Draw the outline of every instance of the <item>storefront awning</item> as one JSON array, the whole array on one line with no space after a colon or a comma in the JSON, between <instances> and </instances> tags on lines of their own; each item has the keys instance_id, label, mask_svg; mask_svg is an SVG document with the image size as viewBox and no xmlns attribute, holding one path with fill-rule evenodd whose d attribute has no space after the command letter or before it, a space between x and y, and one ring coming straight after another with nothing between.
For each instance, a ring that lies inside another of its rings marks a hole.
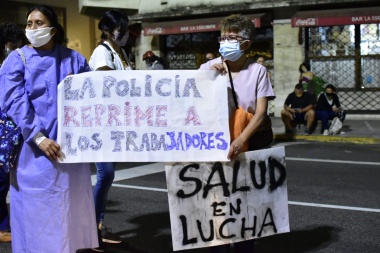
<instances>
[{"instance_id":1,"label":"storefront awning","mask_svg":"<svg viewBox=\"0 0 380 253\"><path fill-rule=\"evenodd\" d=\"M177 34L190 33L203 32L220 31L220 21L225 17L220 17L218 18L198 19L177 21L159 22L143 25L144 29L144 35L147 36L154 35ZM262 18L267 14L263 13L259 13L261 14L244 15L248 18L252 20L256 27L261 27L262 23Z\"/></svg>"},{"instance_id":2,"label":"storefront awning","mask_svg":"<svg viewBox=\"0 0 380 253\"><path fill-rule=\"evenodd\" d=\"M292 27L306 27L325 26L344 25L361 24L376 23L380 23L380 7L369 7L367 8L343 9L326 10L312 11L304 11L295 13L291 20Z\"/></svg>"}]
</instances>

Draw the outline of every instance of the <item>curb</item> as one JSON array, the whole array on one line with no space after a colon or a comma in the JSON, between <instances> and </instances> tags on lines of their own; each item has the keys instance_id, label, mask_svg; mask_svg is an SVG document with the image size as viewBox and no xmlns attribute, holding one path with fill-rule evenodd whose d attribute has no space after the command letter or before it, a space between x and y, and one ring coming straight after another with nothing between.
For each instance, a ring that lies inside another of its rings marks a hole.
<instances>
[{"instance_id":1,"label":"curb","mask_svg":"<svg viewBox=\"0 0 380 253\"><path fill-rule=\"evenodd\" d=\"M288 141L286 142L293 141L300 141L298 140L308 141L327 142L344 143L365 144L380 144L380 138L357 137L337 136L339 135L329 136L315 136L311 135L307 136L290 134L274 134L274 141L281 142Z\"/></svg>"}]
</instances>

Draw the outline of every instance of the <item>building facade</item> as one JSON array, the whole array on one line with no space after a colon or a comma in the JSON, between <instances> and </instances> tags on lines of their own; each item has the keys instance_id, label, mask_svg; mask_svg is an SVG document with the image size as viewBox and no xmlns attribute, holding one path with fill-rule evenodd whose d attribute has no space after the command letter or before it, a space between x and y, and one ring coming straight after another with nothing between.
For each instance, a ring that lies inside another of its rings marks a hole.
<instances>
[{"instance_id":1,"label":"building facade","mask_svg":"<svg viewBox=\"0 0 380 253\"><path fill-rule=\"evenodd\" d=\"M286 96L292 91L300 76L299 65L303 62L309 63L312 72L324 82L332 83L336 86L343 106L348 112L348 118L380 118L380 4L379 0L295 0L290 2L281 0L264 1L260 0L195 0L191 1L177 0L72 0L64 1L22 0L12 1L5 2L30 3L44 3L61 8L68 39L68 46L82 53L88 58L95 47L100 34L97 28L98 18L106 11L112 8L120 9L129 15L131 23L130 29L131 35L127 48L131 54L135 56L137 69L146 69L145 64L142 60L142 56L147 50L151 50L164 59L168 69L197 69L205 60L205 53L212 52L218 56L219 21L232 13L240 13L250 18L256 27L257 39L248 55L250 57L262 55L266 58L268 70L272 73L273 83L277 98L271 106L270 112L279 118Z\"/></svg>"},{"instance_id":2,"label":"building facade","mask_svg":"<svg viewBox=\"0 0 380 253\"><path fill-rule=\"evenodd\" d=\"M141 0L137 14L133 15L131 19L142 23L142 33L140 39L135 48L135 54L138 59L147 49L152 49L167 60L169 68L180 69L195 69L199 67L208 51L217 53L218 47L216 40L219 29L218 22L224 17L233 13L240 13L250 18L256 24L258 37L254 44L249 56L265 55L269 63L267 67L273 76L273 83L277 97L271 110L275 116L279 116L286 96L292 91L295 84L299 82L299 65L303 62L310 63L311 71L325 83L331 83L336 86L343 106L352 118L362 118L366 116L370 118L378 117L380 110L380 24L380 3L376 1L351 1L347 0L335 1L294 1L290 4L286 1L250 1L242 0L232 1L228 0L220 1L195 1L165 0L157 1Z\"/></svg>"}]
</instances>

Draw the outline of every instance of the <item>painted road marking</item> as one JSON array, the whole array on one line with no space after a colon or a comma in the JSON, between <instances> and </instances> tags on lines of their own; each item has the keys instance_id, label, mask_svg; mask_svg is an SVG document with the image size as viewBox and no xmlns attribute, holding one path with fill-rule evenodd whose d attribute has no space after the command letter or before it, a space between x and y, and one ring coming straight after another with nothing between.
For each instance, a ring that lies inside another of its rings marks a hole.
<instances>
[{"instance_id":1,"label":"painted road marking","mask_svg":"<svg viewBox=\"0 0 380 253\"><path fill-rule=\"evenodd\" d=\"M312 203L302 202L288 201L288 204L293 205L305 206L314 207L329 208L334 209L338 209L354 211L358 211L371 212L380 213L380 209L366 208L358 207L346 206L332 205L326 204ZM135 186L131 185L116 184L112 184L112 186L116 187L132 189L143 190L153 191L160 192L167 192L167 189L156 188L148 187Z\"/></svg>"},{"instance_id":2,"label":"painted road marking","mask_svg":"<svg viewBox=\"0 0 380 253\"><path fill-rule=\"evenodd\" d=\"M288 201L289 204L294 205L307 206L316 207L329 208L336 209L351 210L356 211L373 212L380 213L380 209L366 208L357 207L347 206L332 205L326 204L311 203L301 202Z\"/></svg>"},{"instance_id":3,"label":"painted road marking","mask_svg":"<svg viewBox=\"0 0 380 253\"><path fill-rule=\"evenodd\" d=\"M132 168L119 170L115 171L115 178L114 182L120 181L147 175L164 172L165 170L165 163L154 163L150 164ZM288 201L289 205L295 205L315 207L327 208L347 210L358 211L371 212L380 213L380 209L367 208L347 206L332 205L315 203ZM341 163L350 164L373 165L380 165L380 163L373 162L357 161L331 160L313 159L290 157L286 157L286 160L299 161L320 162ZM153 191L160 192L167 192L167 189L156 188L139 186L128 185L113 183L112 186L116 187L132 189ZM92 175L92 181L94 185L96 179L96 175Z\"/></svg>"},{"instance_id":4,"label":"painted road marking","mask_svg":"<svg viewBox=\"0 0 380 253\"><path fill-rule=\"evenodd\" d=\"M352 161L338 160L334 160L316 159L300 158L290 157L286 157L286 160L293 161L298 161L315 162L331 163L335 163L352 164L369 165L374 165L379 166L380 164L380 162L374 162L356 161Z\"/></svg>"}]
</instances>

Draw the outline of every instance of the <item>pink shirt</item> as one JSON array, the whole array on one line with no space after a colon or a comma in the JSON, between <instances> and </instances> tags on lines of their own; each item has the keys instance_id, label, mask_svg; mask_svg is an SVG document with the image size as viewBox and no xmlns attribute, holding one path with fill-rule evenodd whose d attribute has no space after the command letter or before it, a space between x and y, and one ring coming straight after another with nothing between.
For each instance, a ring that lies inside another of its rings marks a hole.
<instances>
[{"instance_id":1,"label":"pink shirt","mask_svg":"<svg viewBox=\"0 0 380 253\"><path fill-rule=\"evenodd\" d=\"M271 83L268 77L266 68L263 65L256 63L253 59L249 58L243 68L238 74L233 81L233 82L239 105L244 109L254 114L255 113L256 103L257 98L266 97L270 100L274 100L275 96ZM221 63L221 59L220 57L209 61L201 65L200 68L202 70L209 70L211 66L217 63ZM229 81L228 74L226 74L226 82L228 89L228 97L229 105L234 106L231 87Z\"/></svg>"}]
</instances>

